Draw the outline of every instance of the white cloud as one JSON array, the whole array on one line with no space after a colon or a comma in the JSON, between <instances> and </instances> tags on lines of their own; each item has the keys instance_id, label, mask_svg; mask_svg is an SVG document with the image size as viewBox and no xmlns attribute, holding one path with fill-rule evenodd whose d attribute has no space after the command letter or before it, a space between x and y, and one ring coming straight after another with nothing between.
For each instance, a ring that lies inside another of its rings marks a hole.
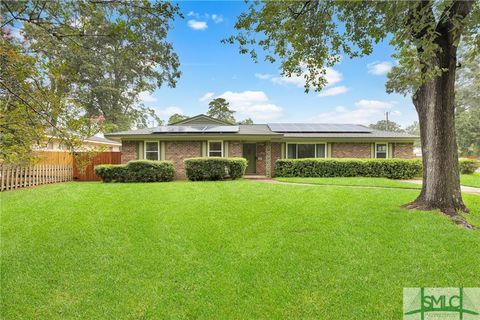
<instances>
[{"instance_id":1,"label":"white cloud","mask_svg":"<svg viewBox=\"0 0 480 320\"><path fill-rule=\"evenodd\" d=\"M170 106L160 109L156 109L158 114L160 118L165 119L167 119L172 115L176 113L181 114L183 114L183 110L179 107L175 106Z\"/></svg>"},{"instance_id":2,"label":"white cloud","mask_svg":"<svg viewBox=\"0 0 480 320\"><path fill-rule=\"evenodd\" d=\"M338 86L334 87L324 90L321 91L318 96L323 97L329 96L333 96L345 93L349 90L348 89L346 86Z\"/></svg>"},{"instance_id":3,"label":"white cloud","mask_svg":"<svg viewBox=\"0 0 480 320\"><path fill-rule=\"evenodd\" d=\"M208 92L206 93L201 97L199 99L200 102L204 102L212 99L214 95L214 93L212 92Z\"/></svg>"},{"instance_id":4,"label":"white cloud","mask_svg":"<svg viewBox=\"0 0 480 320\"><path fill-rule=\"evenodd\" d=\"M144 91L139 93L138 97L140 101L140 102L147 103L151 103L156 102L159 100L149 92L148 91Z\"/></svg>"},{"instance_id":5,"label":"white cloud","mask_svg":"<svg viewBox=\"0 0 480 320\"><path fill-rule=\"evenodd\" d=\"M245 118L250 117L255 121L260 121L276 119L283 115L283 109L280 107L270 102L268 96L262 91L249 91L237 92L227 91L217 97L225 98L230 103L231 109L236 110L238 118Z\"/></svg>"},{"instance_id":6,"label":"white cloud","mask_svg":"<svg viewBox=\"0 0 480 320\"><path fill-rule=\"evenodd\" d=\"M381 62L377 61L367 65L368 71L368 73L376 75L382 75L386 74L392 69L393 65L392 63L388 61L385 61Z\"/></svg>"},{"instance_id":7,"label":"white cloud","mask_svg":"<svg viewBox=\"0 0 480 320\"><path fill-rule=\"evenodd\" d=\"M382 110L391 109L395 104L395 102L387 101L371 100L367 100L363 99L356 102L355 101L355 106L356 106L363 109L377 109L375 110L384 109Z\"/></svg>"},{"instance_id":8,"label":"white cloud","mask_svg":"<svg viewBox=\"0 0 480 320\"><path fill-rule=\"evenodd\" d=\"M293 74L291 77L283 76L277 76L269 74L256 73L255 76L256 77L263 80L269 80L275 84L282 85L293 85L300 88L304 87L306 82L305 79L305 73L298 75ZM343 77L340 72L328 66L325 70L325 78L327 82L326 86L330 86L342 81Z\"/></svg>"},{"instance_id":9,"label":"white cloud","mask_svg":"<svg viewBox=\"0 0 480 320\"><path fill-rule=\"evenodd\" d=\"M188 25L191 29L196 30L206 30L208 27L207 22L203 21L200 21L192 19L190 20L188 20Z\"/></svg>"},{"instance_id":10,"label":"white cloud","mask_svg":"<svg viewBox=\"0 0 480 320\"><path fill-rule=\"evenodd\" d=\"M221 15L213 14L212 13L211 18L214 22L215 23L221 23L223 20L223 16Z\"/></svg>"},{"instance_id":11,"label":"white cloud","mask_svg":"<svg viewBox=\"0 0 480 320\"><path fill-rule=\"evenodd\" d=\"M377 122L377 121L385 118L384 114L386 110L389 110L395 106L397 102L373 100L367 100L363 99L355 102L355 108L347 108L343 106L337 106L334 111L324 112L319 114L313 118L313 122L330 123L355 123L368 125L368 124ZM400 111L392 111L392 114L399 115Z\"/></svg>"},{"instance_id":12,"label":"white cloud","mask_svg":"<svg viewBox=\"0 0 480 320\"><path fill-rule=\"evenodd\" d=\"M262 80L267 80L273 77L271 76L273 75L269 74L255 73L255 77Z\"/></svg>"},{"instance_id":13,"label":"white cloud","mask_svg":"<svg viewBox=\"0 0 480 320\"><path fill-rule=\"evenodd\" d=\"M193 12L195 11L192 11L188 12L187 16L191 17L192 16L198 17L199 16L198 13Z\"/></svg>"}]
</instances>

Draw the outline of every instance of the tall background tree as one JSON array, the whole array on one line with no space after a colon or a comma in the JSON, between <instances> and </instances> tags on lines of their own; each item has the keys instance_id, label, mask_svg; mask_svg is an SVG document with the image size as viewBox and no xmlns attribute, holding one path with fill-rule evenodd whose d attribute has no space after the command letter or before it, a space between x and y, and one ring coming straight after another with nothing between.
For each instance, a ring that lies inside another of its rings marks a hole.
<instances>
[{"instance_id":1,"label":"tall background tree","mask_svg":"<svg viewBox=\"0 0 480 320\"><path fill-rule=\"evenodd\" d=\"M216 98L209 102L209 108L207 112L207 115L220 120L234 124L236 121L234 115L235 111L231 110L229 107L229 102L227 101L223 98Z\"/></svg>"},{"instance_id":2,"label":"tall background tree","mask_svg":"<svg viewBox=\"0 0 480 320\"><path fill-rule=\"evenodd\" d=\"M179 60L167 38L173 20L180 15L178 7L168 2L107 0L53 1L42 0L20 1L1 1L2 35L8 30L16 30L18 52L29 58L30 74L23 72L10 60L4 59L8 73L2 74L0 81L0 99L8 112L17 115L17 124L30 116L34 108L38 109L37 115L42 117L45 128L37 131L40 141L47 133L66 140L67 145L73 145L74 137L68 133L79 131L79 123L87 123L93 119L102 119L103 131L118 130L146 126L150 117L158 121L153 110L144 107L139 98L141 92L148 92L165 84L174 87L179 75ZM22 82L33 82L32 86L13 86L10 76L27 76ZM10 130L11 120L2 122L2 130ZM25 139L24 143L26 150L32 142Z\"/></svg>"},{"instance_id":3,"label":"tall background tree","mask_svg":"<svg viewBox=\"0 0 480 320\"><path fill-rule=\"evenodd\" d=\"M188 116L176 113L172 115L171 115L168 120L168 124L173 124L179 122L188 118L189 118Z\"/></svg>"},{"instance_id":4,"label":"tall background tree","mask_svg":"<svg viewBox=\"0 0 480 320\"><path fill-rule=\"evenodd\" d=\"M378 130L387 131L400 132L404 132L404 131L399 124L395 123L396 122L389 120L387 123L387 120L379 120L374 124L370 124L369 127Z\"/></svg>"},{"instance_id":5,"label":"tall background tree","mask_svg":"<svg viewBox=\"0 0 480 320\"><path fill-rule=\"evenodd\" d=\"M325 69L337 63L342 55L352 58L370 54L374 44L388 37L396 50L395 57L400 64L391 72L387 86L388 90L412 95L412 99L419 116L424 165L422 190L418 198L406 207L422 209L439 209L465 225L469 224L456 212L468 210L461 199L454 114L455 77L457 66L457 47L461 38L474 44L478 53L478 30L480 26L480 5L478 1L440 0L436 1L333 1L253 2L247 11L239 16L235 26L239 33L224 41L238 44L240 53L249 54L256 62L259 47L266 52L265 60L274 62L279 58L283 76L297 75L305 78L307 91L311 87L318 91L326 84Z\"/></svg>"}]
</instances>

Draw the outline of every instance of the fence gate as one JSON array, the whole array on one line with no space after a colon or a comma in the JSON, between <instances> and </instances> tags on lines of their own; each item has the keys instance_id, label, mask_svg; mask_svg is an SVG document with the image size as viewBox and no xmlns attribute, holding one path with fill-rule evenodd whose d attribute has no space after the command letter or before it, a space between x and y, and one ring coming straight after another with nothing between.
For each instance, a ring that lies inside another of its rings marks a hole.
<instances>
[{"instance_id":1,"label":"fence gate","mask_svg":"<svg viewBox=\"0 0 480 320\"><path fill-rule=\"evenodd\" d=\"M84 162L81 160L89 160L87 165L84 167L82 169L74 159L73 163L73 179L81 181L97 181L102 180L94 173L94 166L101 164L121 164L121 152L101 152L96 154L93 158L89 159L89 153L77 153L76 155L81 159L80 162Z\"/></svg>"}]
</instances>

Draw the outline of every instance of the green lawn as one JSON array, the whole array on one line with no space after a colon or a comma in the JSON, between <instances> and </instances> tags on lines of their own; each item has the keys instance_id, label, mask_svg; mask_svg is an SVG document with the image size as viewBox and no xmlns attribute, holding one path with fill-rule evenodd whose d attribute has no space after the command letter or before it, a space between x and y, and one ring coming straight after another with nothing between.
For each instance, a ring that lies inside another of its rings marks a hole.
<instances>
[{"instance_id":1,"label":"green lawn","mask_svg":"<svg viewBox=\"0 0 480 320\"><path fill-rule=\"evenodd\" d=\"M402 210L398 206L414 199L419 190L342 188L333 186L317 188L246 181L229 182L132 184L69 183L1 193L1 319L259 319L400 319L402 312L402 291L404 287L480 287L480 230L466 230L454 225L441 213ZM466 202L473 212L468 219L480 226L480 196L465 195Z\"/></svg>"},{"instance_id":2,"label":"green lawn","mask_svg":"<svg viewBox=\"0 0 480 320\"><path fill-rule=\"evenodd\" d=\"M466 174L461 175L461 184L466 186L479 187L480 189L480 172L476 172L473 174L466 175Z\"/></svg>"},{"instance_id":3,"label":"green lawn","mask_svg":"<svg viewBox=\"0 0 480 320\"><path fill-rule=\"evenodd\" d=\"M309 184L328 185L355 186L372 186L385 187L396 188L417 189L421 189L421 185L416 184L402 181L385 178L357 177L346 177L324 178L303 178L299 177L289 178L285 178L276 178L276 180L286 182L305 183Z\"/></svg>"}]
</instances>

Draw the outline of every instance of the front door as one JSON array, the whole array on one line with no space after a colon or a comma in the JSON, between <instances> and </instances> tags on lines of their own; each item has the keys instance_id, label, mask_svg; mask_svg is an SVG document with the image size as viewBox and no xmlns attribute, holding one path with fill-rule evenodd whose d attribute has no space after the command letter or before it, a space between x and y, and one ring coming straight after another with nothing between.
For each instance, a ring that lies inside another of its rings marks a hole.
<instances>
[{"instance_id":1,"label":"front door","mask_svg":"<svg viewBox=\"0 0 480 320\"><path fill-rule=\"evenodd\" d=\"M246 174L255 174L256 172L256 143L244 143L243 146L243 157L248 160L248 165L246 169Z\"/></svg>"}]
</instances>

